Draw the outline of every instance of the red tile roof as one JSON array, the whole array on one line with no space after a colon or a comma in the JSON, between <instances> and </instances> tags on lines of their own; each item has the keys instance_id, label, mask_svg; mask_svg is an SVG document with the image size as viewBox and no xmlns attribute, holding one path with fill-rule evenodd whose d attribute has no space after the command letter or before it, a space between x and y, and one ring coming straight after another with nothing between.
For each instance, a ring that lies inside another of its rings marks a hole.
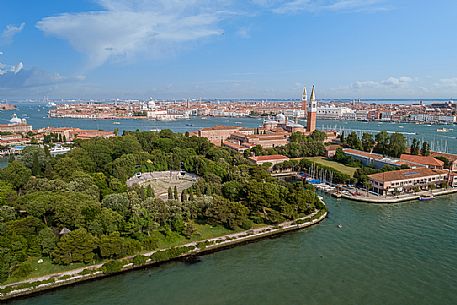
<instances>
[{"instance_id":1,"label":"red tile roof","mask_svg":"<svg viewBox=\"0 0 457 305\"><path fill-rule=\"evenodd\" d=\"M217 125L219 126L208 127L202 128L201 131L207 131L224 130L238 130L242 128L238 126L229 126Z\"/></svg>"},{"instance_id":2,"label":"red tile roof","mask_svg":"<svg viewBox=\"0 0 457 305\"><path fill-rule=\"evenodd\" d=\"M266 156L259 156L251 157L249 158L253 160L256 162L276 161L277 160L285 160L283 161L289 160L289 158L283 155L268 155Z\"/></svg>"},{"instance_id":3,"label":"red tile roof","mask_svg":"<svg viewBox=\"0 0 457 305\"><path fill-rule=\"evenodd\" d=\"M396 170L382 173L373 174L368 176L370 179L383 182L394 181L406 180L410 179L423 178L430 176L447 174L449 172L445 170L430 169L428 168L417 168L415 169Z\"/></svg>"},{"instance_id":4,"label":"red tile roof","mask_svg":"<svg viewBox=\"0 0 457 305\"><path fill-rule=\"evenodd\" d=\"M402 154L399 159L419 164L428 165L438 167L442 167L444 166L444 162L435 158L431 156L424 156L416 155Z\"/></svg>"},{"instance_id":5,"label":"red tile roof","mask_svg":"<svg viewBox=\"0 0 457 305\"><path fill-rule=\"evenodd\" d=\"M342 147L341 145L329 145L325 147L326 152L327 151L331 151L335 150L339 148L343 148Z\"/></svg>"},{"instance_id":6,"label":"red tile roof","mask_svg":"<svg viewBox=\"0 0 457 305\"><path fill-rule=\"evenodd\" d=\"M351 149L344 149L344 152L350 154L361 156L368 158L380 160L381 159L383 159L383 156L379 154L375 154L362 151Z\"/></svg>"},{"instance_id":7,"label":"red tile roof","mask_svg":"<svg viewBox=\"0 0 457 305\"><path fill-rule=\"evenodd\" d=\"M435 157L439 157L439 156L447 158L450 162L454 162L457 161L457 155L455 154L446 153L436 152L431 152L431 156L437 158Z\"/></svg>"}]
</instances>

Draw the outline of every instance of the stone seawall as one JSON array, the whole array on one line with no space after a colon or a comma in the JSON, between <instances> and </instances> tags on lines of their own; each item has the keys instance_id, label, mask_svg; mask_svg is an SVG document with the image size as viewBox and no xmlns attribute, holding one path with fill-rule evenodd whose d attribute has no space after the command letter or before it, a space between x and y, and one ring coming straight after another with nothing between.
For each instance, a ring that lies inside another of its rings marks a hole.
<instances>
[{"instance_id":1,"label":"stone seawall","mask_svg":"<svg viewBox=\"0 0 457 305\"><path fill-rule=\"evenodd\" d=\"M24 297L70 285L74 285L81 282L94 280L134 270L161 265L165 263L182 259L188 257L209 254L229 248L271 237L306 228L319 223L327 216L328 212L325 210L320 210L306 217L292 221L285 222L277 225L271 225L259 228L200 241L192 242L176 248L182 248L187 247L189 250L182 254L177 256L158 261L151 259L154 254L173 249L163 249L142 254L146 260L144 264L139 265L135 265L131 262L133 256L117 260L125 263L119 271L108 273L103 271L103 264L98 264L77 269L11 284L0 286L0 300L2 301L14 298Z\"/></svg>"}]
</instances>

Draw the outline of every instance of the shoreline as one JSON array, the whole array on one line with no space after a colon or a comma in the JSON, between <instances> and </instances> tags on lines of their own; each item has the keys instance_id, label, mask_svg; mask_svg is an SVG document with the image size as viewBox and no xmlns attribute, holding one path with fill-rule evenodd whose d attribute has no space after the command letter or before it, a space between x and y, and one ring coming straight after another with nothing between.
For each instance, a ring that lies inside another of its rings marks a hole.
<instances>
[{"instance_id":1,"label":"shoreline","mask_svg":"<svg viewBox=\"0 0 457 305\"><path fill-rule=\"evenodd\" d=\"M291 232L296 231L318 224L327 217L329 211L325 210L318 210L311 214L305 217L275 225L270 225L263 227L226 235L205 240L191 242L181 246L158 250L114 260L108 262L123 262L121 269L113 272L107 272L101 270L107 262L97 264L89 266L49 275L0 286L0 291L5 290L5 292L0 292L0 301L5 301L18 298L25 298L36 294L40 294L67 286L99 279L116 275L123 273L157 266L176 261L180 261L197 256L205 255L268 238L275 237ZM177 249L187 249L184 253L163 260L155 261L153 258L154 254L158 254ZM146 261L140 265L134 265L132 259L138 256L143 256ZM20 287L26 285L31 287Z\"/></svg>"}]
</instances>

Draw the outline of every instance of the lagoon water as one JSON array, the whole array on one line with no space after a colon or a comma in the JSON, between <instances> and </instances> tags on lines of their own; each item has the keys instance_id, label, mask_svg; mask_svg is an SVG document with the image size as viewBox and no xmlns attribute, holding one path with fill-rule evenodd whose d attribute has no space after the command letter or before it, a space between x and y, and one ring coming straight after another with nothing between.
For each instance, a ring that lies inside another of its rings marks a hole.
<instances>
[{"instance_id":1,"label":"lagoon water","mask_svg":"<svg viewBox=\"0 0 457 305\"><path fill-rule=\"evenodd\" d=\"M90 305L161 304L231 304L396 304L457 304L457 234L457 207L456 196L442 197L427 203L415 202L384 206L377 206L325 197L331 213L319 226L201 257L201 262L189 265L177 262L164 265L160 267L137 271L54 291L27 299L11 302L15 305L80 304Z\"/></svg>"},{"instance_id":2,"label":"lagoon water","mask_svg":"<svg viewBox=\"0 0 457 305\"><path fill-rule=\"evenodd\" d=\"M375 205L339 200L323 195L330 209L329 217L317 226L276 238L264 240L201 257L201 261L191 265L177 262L57 290L22 300L12 301L13 305L78 304L98 304L102 305L131 304L139 305L154 304L385 304L457 304L457 195L439 197L427 203L417 201L392 205ZM254 119L196 119L175 122L121 121L121 125L113 125L111 121L71 120L44 119L46 108L34 114L35 106L20 106L17 113L27 113L34 128L49 126L69 126L106 129L137 129L169 128L180 132L218 124L233 125L240 121L245 126L257 126L262 122ZM456 131L436 133L437 126L433 126L324 121L318 121L318 125L361 130L384 130L417 133L416 137L447 145L449 151L457 153ZM6 120L12 113L2 112L0 120Z\"/></svg>"}]
</instances>

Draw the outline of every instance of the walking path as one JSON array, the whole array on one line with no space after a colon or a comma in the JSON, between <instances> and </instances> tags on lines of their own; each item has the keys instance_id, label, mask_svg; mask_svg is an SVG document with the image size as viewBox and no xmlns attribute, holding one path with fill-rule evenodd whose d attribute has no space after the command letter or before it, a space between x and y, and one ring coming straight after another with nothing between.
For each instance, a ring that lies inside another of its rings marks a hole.
<instances>
[{"instance_id":1,"label":"walking path","mask_svg":"<svg viewBox=\"0 0 457 305\"><path fill-rule=\"evenodd\" d=\"M415 200L419 199L422 196L426 196L431 194L435 197L440 196L451 194L457 192L457 188L449 188L451 189L443 190L426 191L410 194L401 195L392 197L378 196L371 195L367 197L361 190L361 196L355 196L341 193L341 197L351 200L358 201L373 203L384 204L396 203Z\"/></svg>"},{"instance_id":2,"label":"walking path","mask_svg":"<svg viewBox=\"0 0 457 305\"><path fill-rule=\"evenodd\" d=\"M189 247L194 248L188 252L184 253L181 257L225 248L229 246L274 235L304 228L318 223L324 219L327 215L326 210L319 218L313 218L321 212L318 210L305 217L275 225L270 225L237 233L230 234L205 240L191 242L179 247ZM107 275L99 270L105 263L101 263L64 272L51 274L14 283L0 286L0 289L12 288L9 292L0 293L0 300L4 300L15 297L70 284ZM157 252L166 250L168 249L161 249L142 254L146 257L150 257ZM126 263L123 270L124 272L135 268L132 263ZM32 284L37 282L37 286L26 288L19 288L20 285ZM121 260L127 260L131 259L135 256L128 256ZM87 274L83 274L84 271L92 271ZM54 280L53 282L45 283L50 280ZM146 263L154 263L149 260ZM205 245L202 249L201 244ZM14 287L19 287L15 290Z\"/></svg>"}]
</instances>

